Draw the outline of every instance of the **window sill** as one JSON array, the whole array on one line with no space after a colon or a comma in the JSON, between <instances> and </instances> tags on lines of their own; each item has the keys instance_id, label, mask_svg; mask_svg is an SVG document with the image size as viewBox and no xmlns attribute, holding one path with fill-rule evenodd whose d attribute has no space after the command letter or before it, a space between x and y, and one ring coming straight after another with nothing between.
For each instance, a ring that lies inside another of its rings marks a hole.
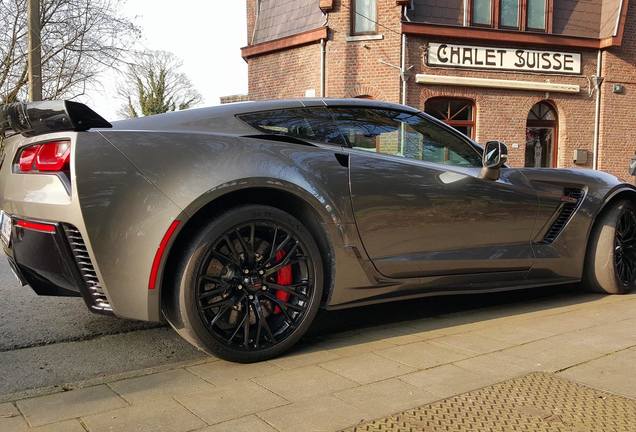
<instances>
[{"instance_id":1,"label":"window sill","mask_svg":"<svg viewBox=\"0 0 636 432\"><path fill-rule=\"evenodd\" d=\"M376 40L381 40L385 39L383 34L373 34L371 35L350 35L346 36L346 41L349 42L367 41Z\"/></svg>"}]
</instances>

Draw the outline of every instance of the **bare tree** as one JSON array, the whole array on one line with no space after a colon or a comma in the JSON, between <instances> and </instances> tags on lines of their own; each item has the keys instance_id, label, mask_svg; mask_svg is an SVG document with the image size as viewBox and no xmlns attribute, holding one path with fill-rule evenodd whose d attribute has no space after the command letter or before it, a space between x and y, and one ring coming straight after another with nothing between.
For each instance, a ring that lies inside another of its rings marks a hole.
<instances>
[{"instance_id":1,"label":"bare tree","mask_svg":"<svg viewBox=\"0 0 636 432\"><path fill-rule=\"evenodd\" d=\"M41 0L42 53L43 99L73 98L84 94L87 86L96 83L98 75L106 69L116 67L120 64L127 50L139 36L139 30L130 20L120 15L124 0ZM27 88L27 0L0 0L0 104L25 99Z\"/></svg>"},{"instance_id":2,"label":"bare tree","mask_svg":"<svg viewBox=\"0 0 636 432\"><path fill-rule=\"evenodd\" d=\"M137 64L129 65L126 75L127 82L120 88L119 94L126 101L119 113L125 117L132 118L157 114L186 109L201 103L201 95L195 89L186 74L181 71L182 63L174 54L163 51L151 51L144 54Z\"/></svg>"}]
</instances>

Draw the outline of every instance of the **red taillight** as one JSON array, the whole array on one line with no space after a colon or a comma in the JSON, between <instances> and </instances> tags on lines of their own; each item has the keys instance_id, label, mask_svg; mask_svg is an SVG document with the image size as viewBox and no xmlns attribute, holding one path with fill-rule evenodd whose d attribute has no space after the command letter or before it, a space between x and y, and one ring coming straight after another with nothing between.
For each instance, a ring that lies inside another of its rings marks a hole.
<instances>
[{"instance_id":1,"label":"red taillight","mask_svg":"<svg viewBox=\"0 0 636 432\"><path fill-rule=\"evenodd\" d=\"M18 167L20 173L35 173L42 172L47 173L68 171L70 165L71 143L67 140L62 140L33 145L24 148L19 155Z\"/></svg>"},{"instance_id":2,"label":"red taillight","mask_svg":"<svg viewBox=\"0 0 636 432\"><path fill-rule=\"evenodd\" d=\"M58 141L46 143L41 145L36 157L36 169L40 171L49 172L54 172L67 170L70 164L70 156L71 146L69 141Z\"/></svg>"},{"instance_id":3,"label":"red taillight","mask_svg":"<svg viewBox=\"0 0 636 432\"><path fill-rule=\"evenodd\" d=\"M33 164L34 166L34 160L40 148L39 144L34 146L26 147L20 154L19 159L19 168L21 172L30 172L34 169Z\"/></svg>"}]
</instances>

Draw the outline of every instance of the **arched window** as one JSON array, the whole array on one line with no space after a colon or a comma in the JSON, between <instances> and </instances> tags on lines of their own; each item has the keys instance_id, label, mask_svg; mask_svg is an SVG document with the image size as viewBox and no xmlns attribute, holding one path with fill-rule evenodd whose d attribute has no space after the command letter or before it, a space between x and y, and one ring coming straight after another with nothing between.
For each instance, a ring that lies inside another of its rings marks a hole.
<instances>
[{"instance_id":1,"label":"arched window","mask_svg":"<svg viewBox=\"0 0 636 432\"><path fill-rule=\"evenodd\" d=\"M430 115L440 120L453 127L467 136L474 139L475 131L475 111L474 102L468 99L436 97L428 100L425 105L425 112Z\"/></svg>"},{"instance_id":2,"label":"arched window","mask_svg":"<svg viewBox=\"0 0 636 432\"><path fill-rule=\"evenodd\" d=\"M525 167L557 167L558 145L558 115L554 106L551 102L546 101L542 101L533 106L528 115L527 121L526 134Z\"/></svg>"}]
</instances>

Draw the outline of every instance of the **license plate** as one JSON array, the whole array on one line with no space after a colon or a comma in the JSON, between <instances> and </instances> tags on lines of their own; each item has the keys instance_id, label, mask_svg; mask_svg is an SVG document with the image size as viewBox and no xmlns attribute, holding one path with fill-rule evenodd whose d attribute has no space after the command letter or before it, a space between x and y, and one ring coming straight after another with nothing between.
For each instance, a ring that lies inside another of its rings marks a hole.
<instances>
[{"instance_id":1,"label":"license plate","mask_svg":"<svg viewBox=\"0 0 636 432\"><path fill-rule=\"evenodd\" d=\"M10 243L12 228L12 221L11 217L4 212L0 210L0 237L3 243L8 247Z\"/></svg>"}]
</instances>

